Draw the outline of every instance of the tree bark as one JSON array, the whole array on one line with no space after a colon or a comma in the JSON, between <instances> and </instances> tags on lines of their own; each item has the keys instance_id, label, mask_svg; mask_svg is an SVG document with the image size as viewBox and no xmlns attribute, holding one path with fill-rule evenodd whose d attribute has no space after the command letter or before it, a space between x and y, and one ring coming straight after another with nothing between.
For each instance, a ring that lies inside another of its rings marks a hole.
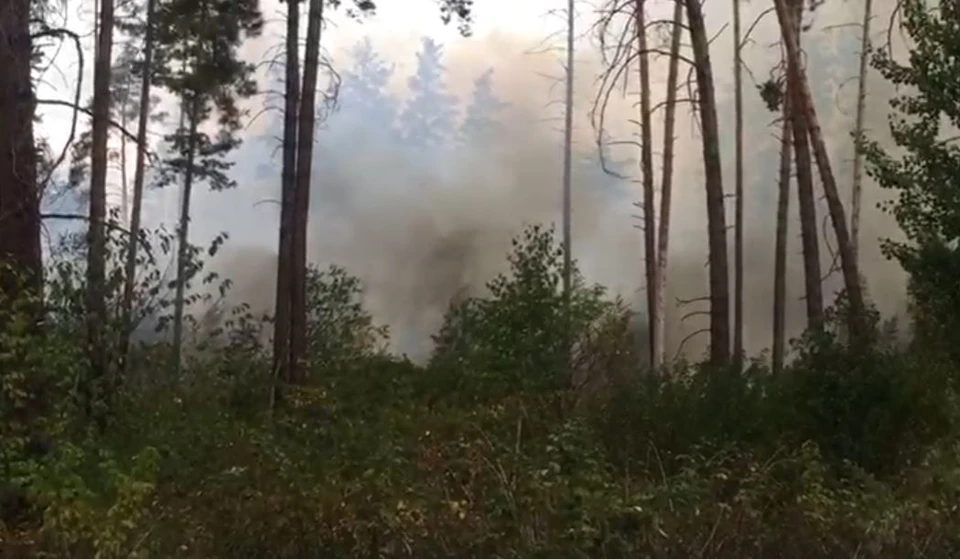
<instances>
[{"instance_id":1,"label":"tree bark","mask_svg":"<svg viewBox=\"0 0 960 559\"><path fill-rule=\"evenodd\" d=\"M807 129L807 120L797 93L798 89L794 64L788 64L789 75L787 89L790 102L795 154L796 158L798 203L803 254L805 286L805 298L807 317L807 327L811 330L820 330L823 326L823 309L822 278L820 260L816 205L813 184L811 159Z\"/></svg>"},{"instance_id":2,"label":"tree bark","mask_svg":"<svg viewBox=\"0 0 960 559\"><path fill-rule=\"evenodd\" d=\"M773 327L772 371L778 374L783 369L785 353L786 281L786 271L788 232L788 225L792 153L791 97L786 95L783 102L781 140L780 148L778 198L776 217L776 232L774 286Z\"/></svg>"},{"instance_id":3,"label":"tree bark","mask_svg":"<svg viewBox=\"0 0 960 559\"><path fill-rule=\"evenodd\" d=\"M141 220L145 174L145 165L147 146L146 138L149 121L150 97L154 47L153 38L154 17L157 0L147 0L146 25L144 40L144 54L138 119L137 142L133 191L133 204L130 217L130 245L126 256L123 297L122 302L122 337L119 355L121 360L120 371L121 377L125 377L128 372L127 368L129 360L130 342L133 327L132 320L132 312L138 252L140 241Z\"/></svg>"},{"instance_id":4,"label":"tree bark","mask_svg":"<svg viewBox=\"0 0 960 559\"><path fill-rule=\"evenodd\" d=\"M863 140L867 74L869 65L868 56L870 45L870 21L872 17L872 0L865 0L862 30L857 102L854 135L854 154L851 211L851 241L854 260L859 261L859 237L862 191L863 159L863 151L862 146Z\"/></svg>"},{"instance_id":5,"label":"tree bark","mask_svg":"<svg viewBox=\"0 0 960 559\"><path fill-rule=\"evenodd\" d=\"M575 18L575 4L573 0L567 1L566 59L564 130L562 185L562 233L563 259L562 282L564 313L563 343L566 359L570 363L573 341L571 309L572 285L572 144L573 122L574 50Z\"/></svg>"},{"instance_id":6,"label":"tree bark","mask_svg":"<svg viewBox=\"0 0 960 559\"><path fill-rule=\"evenodd\" d=\"M727 366L730 361L730 342L729 285L725 214L716 101L707 34L699 0L685 0L696 68L698 91L698 100L701 122L707 213L710 302L710 363L716 366Z\"/></svg>"},{"instance_id":7,"label":"tree bark","mask_svg":"<svg viewBox=\"0 0 960 559\"><path fill-rule=\"evenodd\" d=\"M734 330L733 353L734 365L737 370L742 369L743 351L743 332L744 326L743 303L744 257L743 251L744 215L743 184L744 180L743 157L743 105L742 82L740 0L733 0L733 39L734 43L733 62L735 117L735 204L734 245Z\"/></svg>"},{"instance_id":8,"label":"tree bark","mask_svg":"<svg viewBox=\"0 0 960 559\"><path fill-rule=\"evenodd\" d=\"M643 228L648 318L648 345L651 369L656 370L660 369L657 356L661 341L660 323L657 302L659 298L657 293L660 286L658 278L656 227L656 215L653 168L652 123L650 92L650 75L645 24L645 0L635 0L635 21L638 45L641 137L641 174L643 197Z\"/></svg>"},{"instance_id":9,"label":"tree bark","mask_svg":"<svg viewBox=\"0 0 960 559\"><path fill-rule=\"evenodd\" d=\"M666 282L668 263L669 236L672 199L672 187L675 138L674 134L676 109L679 56L683 27L683 6L681 2L674 2L674 9L667 82L665 113L663 165L662 170L659 229L657 235L657 278L658 282L656 306L657 312L657 327L660 334L659 344L654 355L656 366L661 367L665 362L665 348Z\"/></svg>"},{"instance_id":10,"label":"tree bark","mask_svg":"<svg viewBox=\"0 0 960 559\"><path fill-rule=\"evenodd\" d=\"M302 382L305 377L304 362L307 352L306 325L306 283L307 261L306 256L314 134L320 41L324 6L323 0L310 0L308 11L307 44L305 53L302 98L299 115L297 150L296 186L294 197L295 227L292 240L293 268L291 287L291 340L290 377L292 382Z\"/></svg>"},{"instance_id":11,"label":"tree bark","mask_svg":"<svg viewBox=\"0 0 960 559\"><path fill-rule=\"evenodd\" d=\"M788 8L785 0L774 0L777 14L787 51L788 59L795 69L799 107L806 116L808 130L814 154L823 184L823 188L836 238L846 292L848 308L848 326L852 345L856 348L864 348L869 342L869 330L867 322L864 294L860 280L858 266L854 255L844 209L840 199L834 174L832 170L822 131L820 127L808 81L802 68L799 43L799 21Z\"/></svg>"},{"instance_id":12,"label":"tree bark","mask_svg":"<svg viewBox=\"0 0 960 559\"><path fill-rule=\"evenodd\" d=\"M33 120L36 102L33 89L30 64L33 47L30 32L30 2L26 0L4 0L0 5L0 66L3 70L3 78L0 82L0 146L0 264L11 268L0 270L0 310L25 293L20 288L26 288L26 294L38 299L42 293L42 258L40 239L40 219L39 204L41 195L37 181L37 162ZM29 311L38 323L40 318L40 305L35 303Z\"/></svg>"},{"instance_id":13,"label":"tree bark","mask_svg":"<svg viewBox=\"0 0 960 559\"><path fill-rule=\"evenodd\" d=\"M273 367L275 379L289 381L291 349L290 344L291 320L291 280L293 271L292 262L292 237L294 229L294 198L296 186L297 128L300 78L298 52L299 44L299 0L287 0L288 14L286 33L286 74L283 140L283 162L281 192L281 211L279 231L273 350ZM279 385L275 385L274 400L279 396Z\"/></svg>"},{"instance_id":14,"label":"tree bark","mask_svg":"<svg viewBox=\"0 0 960 559\"><path fill-rule=\"evenodd\" d=\"M197 148L199 101L194 93L187 116L189 123L187 153L178 232L178 248L173 327L173 360L172 369L174 382L180 379L182 368L182 350L185 285L186 281L189 235L190 205L194 174L194 167Z\"/></svg>"},{"instance_id":15,"label":"tree bark","mask_svg":"<svg viewBox=\"0 0 960 559\"><path fill-rule=\"evenodd\" d=\"M107 354L105 345L104 326L106 322L105 274L106 240L105 233L106 205L107 145L110 122L113 29L114 25L114 0L103 0L99 17L99 32L95 65L91 155L91 174L88 241L87 283L86 290L89 373L81 386L86 412L91 414L97 399L107 396L107 386L101 386L105 378L107 366Z\"/></svg>"}]
</instances>

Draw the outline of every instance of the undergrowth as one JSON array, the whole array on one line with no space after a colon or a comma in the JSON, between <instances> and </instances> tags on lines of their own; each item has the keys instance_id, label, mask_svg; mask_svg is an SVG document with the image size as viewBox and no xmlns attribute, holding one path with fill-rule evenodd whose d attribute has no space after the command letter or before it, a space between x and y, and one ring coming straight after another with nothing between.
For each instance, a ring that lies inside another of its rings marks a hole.
<instances>
[{"instance_id":1,"label":"undergrowth","mask_svg":"<svg viewBox=\"0 0 960 559\"><path fill-rule=\"evenodd\" d=\"M868 354L849 354L834 329L797 341L794 363L775 377L761 360L741 372L679 362L657 376L643 371L627 307L577 276L571 314L566 316L559 288L560 259L550 230L532 228L514 244L509 271L491 282L488 296L461 302L449 311L430 363L419 365L385 352L386 333L363 309L361 284L338 267L310 276L311 367L308 382L287 388L282 406L271 407L267 322L242 308L222 310L218 328L197 336L182 379L168 383L163 336L147 337L136 347L134 374L116 383L106 431L92 430L74 403L83 368L76 294L82 287L82 272L61 259L47 303L50 325L41 336L8 319L1 344L0 549L4 557L278 557L526 557L788 557L960 557L960 449L955 365L935 352L904 351L880 338ZM162 326L162 274L147 273L141 287L142 315ZM566 339L572 339L573 357L567 361Z\"/></svg>"}]
</instances>

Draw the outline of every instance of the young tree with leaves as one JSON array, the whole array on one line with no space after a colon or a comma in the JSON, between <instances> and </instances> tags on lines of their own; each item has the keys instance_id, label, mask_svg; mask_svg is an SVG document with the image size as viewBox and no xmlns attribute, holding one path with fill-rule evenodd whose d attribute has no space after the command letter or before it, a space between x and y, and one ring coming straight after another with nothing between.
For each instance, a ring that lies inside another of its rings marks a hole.
<instances>
[{"instance_id":1,"label":"young tree with leaves","mask_svg":"<svg viewBox=\"0 0 960 559\"><path fill-rule=\"evenodd\" d=\"M877 50L872 63L882 76L908 92L895 97L890 103L894 113L890 120L891 137L903 155L894 158L876 141L865 142L867 170L882 188L892 191L896 198L885 207L896 219L905 237L902 241L887 239L881 244L885 255L898 261L910 275L909 284L917 342L945 352L956 362L960 362L960 293L956 281L960 274L960 153L954 129L960 122L960 58L956 54L960 39L960 6L956 1L931 3L920 0L907 0L903 5L903 29L911 40L908 62L897 62L887 51Z\"/></svg>"},{"instance_id":2,"label":"young tree with leaves","mask_svg":"<svg viewBox=\"0 0 960 559\"><path fill-rule=\"evenodd\" d=\"M257 0L173 0L157 5L154 83L167 89L181 100L185 124L167 138L176 156L165 163L162 173L163 183L169 183L179 178L184 182L178 234L178 249L173 322L173 374L176 379L180 374L185 288L194 268L188 261L190 256L188 232L191 194L195 182L206 180L214 191L230 188L236 184L227 174L231 164L223 158L241 142L237 136L243 114L236 102L256 92L252 65L240 60L237 52L244 38L259 35L263 24ZM199 128L213 115L216 110L218 133L213 137Z\"/></svg>"}]
</instances>

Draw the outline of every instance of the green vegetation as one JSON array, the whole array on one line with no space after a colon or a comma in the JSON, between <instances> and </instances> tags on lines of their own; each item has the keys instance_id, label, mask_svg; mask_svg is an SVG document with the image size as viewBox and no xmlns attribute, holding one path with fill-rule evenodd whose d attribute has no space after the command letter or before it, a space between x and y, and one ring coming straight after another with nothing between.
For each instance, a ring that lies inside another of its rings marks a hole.
<instances>
[{"instance_id":1,"label":"green vegetation","mask_svg":"<svg viewBox=\"0 0 960 559\"><path fill-rule=\"evenodd\" d=\"M163 344L141 344L134 358L137 376L122 384L106 431L92 430L72 398L81 359L74 302L83 289L70 281L66 253L48 307L59 327L40 339L10 323L3 341L3 542L8 556L101 557L837 557L951 556L960 551L957 368L931 353L901 352L879 336L870 355L851 355L831 333L798 343L798 359L779 376L758 362L742 374L679 363L663 378L640 374L627 312L621 304L605 300L603 291L578 281L573 312L575 383L563 366L561 269L552 231L534 227L514 243L508 273L491 281L489 298L465 301L450 311L430 364L421 367L382 352L385 334L362 309L360 284L340 268L310 275L311 376L306 384L286 389L282 403L270 410L269 353L260 345L260 322L240 308L190 354L181 382L169 385Z\"/></svg>"},{"instance_id":2,"label":"green vegetation","mask_svg":"<svg viewBox=\"0 0 960 559\"><path fill-rule=\"evenodd\" d=\"M841 296L826 314L825 324L794 343L794 359L775 375L762 359L738 368L675 361L655 375L646 370L628 306L574 272L570 297L561 292L563 259L552 230L531 226L512 243L508 271L490 281L487 295L455 303L435 337L435 353L422 366L386 352L388 333L363 307L363 284L337 265L306 273L307 355L304 380L275 376L267 336L271 319L253 316L245 306L217 309L218 316L189 317L198 302L222 300L230 282L204 270L201 247L182 246L165 230L129 238L112 222L104 247L107 264L103 288L109 322L99 325L109 340L122 339L123 264L132 242L141 243L133 314L140 325L156 325L157 335L140 334L123 375L111 369L94 378L87 360L85 240L67 237L47 264L43 293L12 287L28 267L0 269L4 287L0 305L0 553L3 557L122 558L477 557L652 557L663 558L960 557L960 355L958 351L960 202L960 152L943 124L960 125L960 29L957 2L940 3L934 11L918 0L905 1L903 28L913 41L908 65L878 53L873 63L888 80L911 88L894 102L893 136L902 157L886 154L877 143L863 143L871 176L895 194L890 207L906 238L884 246L910 275L911 331L899 333L874 312L857 318L869 326L853 352L845 343L851 310ZM202 332L198 343L186 348L182 375L171 375L169 336L172 288L159 263L176 247L191 265L181 275L187 326ZM444 14L458 14L470 3L447 0ZM212 258L226 239L221 235L205 252Z\"/></svg>"}]
</instances>

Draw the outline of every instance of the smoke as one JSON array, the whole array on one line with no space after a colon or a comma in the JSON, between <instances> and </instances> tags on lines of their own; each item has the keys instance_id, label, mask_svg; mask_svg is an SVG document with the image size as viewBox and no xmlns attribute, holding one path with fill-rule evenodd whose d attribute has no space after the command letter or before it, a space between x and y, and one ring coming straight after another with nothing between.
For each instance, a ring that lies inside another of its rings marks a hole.
<instances>
[{"instance_id":1,"label":"smoke","mask_svg":"<svg viewBox=\"0 0 960 559\"><path fill-rule=\"evenodd\" d=\"M482 294L486 282L505 267L511 239L530 223L559 223L561 171L560 92L545 75L563 76L554 53L524 54L536 41L516 34L498 32L446 45L447 82L452 92L466 99L473 78L493 66L496 92L510 104L501 134L491 144L412 156L412 150L382 142L357 142L357 135L334 125L319 131L311 217L310 260L322 267L336 263L360 278L366 287L366 305L378 321L391 327L393 349L422 359L451 299L466 294ZM236 283L231 297L268 313L273 305L278 206L262 201L279 195L278 118L257 125L237 161L238 191L198 194L194 207L194 242L200 242L225 228L233 239L214 266ZM573 254L587 280L603 284L642 310L643 245L633 202L640 199L639 185L606 177L596 166L579 168L574 178ZM677 155L668 288L667 346L676 352L683 340L706 326L707 290L705 208L699 135L688 104L678 111ZM772 306L774 209L776 202L777 126L748 81L744 88L747 102L745 316L746 350L753 355L770 346ZM812 67L834 72L810 77L812 83L825 97L817 101L844 200L848 200L855 84L839 89L841 80L856 75L858 34L850 31L841 40L815 28L806 44ZM883 196L867 178L862 221L862 268L871 296L885 315L901 313L904 306L903 272L880 255L876 239L897 234L891 219L873 208ZM578 55L576 95L576 149L587 155L593 151L594 133L587 118L601 64L596 52L585 44ZM788 333L794 337L803 330L802 277L796 199L792 199L788 275ZM714 45L714 70L720 97L721 130L732 130L732 91L729 67L730 37L721 35ZM762 81L779 59L778 49L765 47L776 39L774 20L760 30L744 57L756 81ZM374 37L374 44L398 66L391 87L402 93L418 44L397 36ZM873 135L884 134L890 87L873 74L867 122ZM629 121L637 118L633 97L614 101L607 116L614 138L628 139L636 132ZM818 21L859 21L858 7L824 5ZM725 189L732 192L733 136L723 138ZM663 96L666 61L655 61L654 98ZM828 246L835 246L828 225L821 243L825 270L834 262ZM684 345L686 355L697 356L706 348L703 335ZM347 67L346 40L331 48L334 61ZM842 286L838 272L826 280L824 292L828 297ZM708 13L719 30L724 16ZM654 136L659 150L662 134L659 121ZM726 215L732 226L732 201ZM633 156L627 146L618 155Z\"/></svg>"}]
</instances>

